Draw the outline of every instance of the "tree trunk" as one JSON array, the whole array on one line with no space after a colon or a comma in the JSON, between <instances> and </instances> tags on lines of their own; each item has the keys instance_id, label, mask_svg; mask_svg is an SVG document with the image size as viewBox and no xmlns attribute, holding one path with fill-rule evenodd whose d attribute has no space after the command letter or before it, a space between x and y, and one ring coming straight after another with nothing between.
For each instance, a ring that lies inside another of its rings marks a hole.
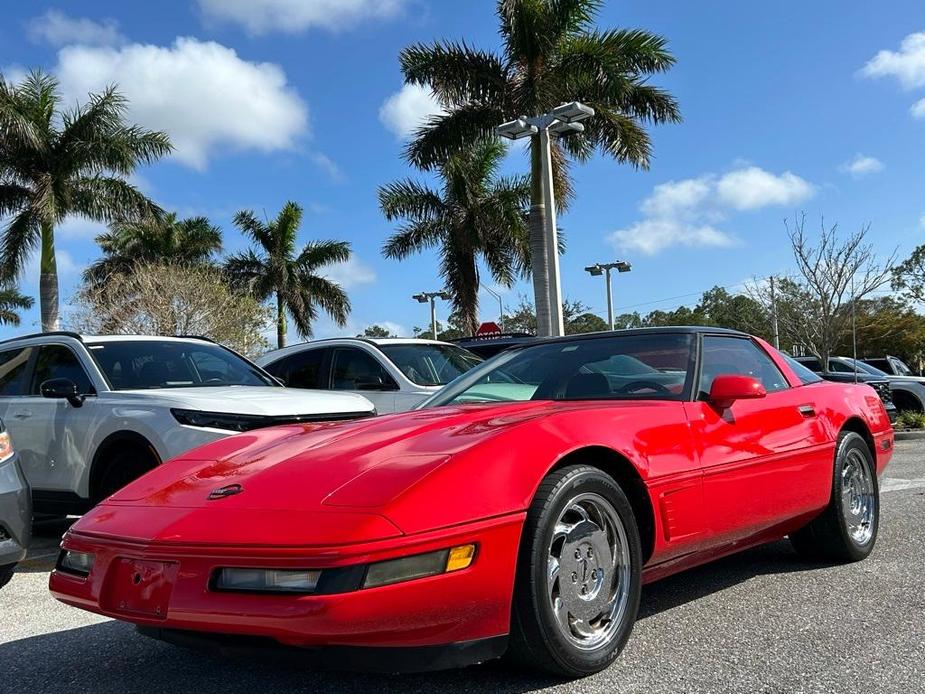
<instances>
[{"instance_id":1,"label":"tree trunk","mask_svg":"<svg viewBox=\"0 0 925 694\"><path fill-rule=\"evenodd\" d=\"M286 346L286 317L285 306L283 298L279 292L277 292L277 345L280 349Z\"/></svg>"},{"instance_id":2,"label":"tree trunk","mask_svg":"<svg viewBox=\"0 0 925 694\"><path fill-rule=\"evenodd\" d=\"M58 330L59 325L59 295L57 269L54 242L54 226L52 222L43 222L41 226L40 286L39 288L41 324L43 332Z\"/></svg>"},{"instance_id":3,"label":"tree trunk","mask_svg":"<svg viewBox=\"0 0 925 694\"><path fill-rule=\"evenodd\" d=\"M549 262L545 234L545 223L546 211L542 193L541 143L539 137L532 137L531 142L531 206L529 216L529 244L531 256L531 267L534 290L534 299L537 318L537 334L541 336L551 335L551 315L549 301Z\"/></svg>"}]
</instances>

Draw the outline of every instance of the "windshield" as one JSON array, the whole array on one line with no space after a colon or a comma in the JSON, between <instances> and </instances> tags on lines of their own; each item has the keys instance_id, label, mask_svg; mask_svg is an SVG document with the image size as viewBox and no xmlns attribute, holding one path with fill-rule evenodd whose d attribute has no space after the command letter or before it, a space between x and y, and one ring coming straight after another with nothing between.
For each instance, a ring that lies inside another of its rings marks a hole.
<instances>
[{"instance_id":1,"label":"windshield","mask_svg":"<svg viewBox=\"0 0 925 694\"><path fill-rule=\"evenodd\" d=\"M211 343L161 340L127 340L110 342L88 343L87 348L114 390L128 390L166 388L226 386L236 385L257 386L278 386L257 367L227 349Z\"/></svg>"},{"instance_id":2,"label":"windshield","mask_svg":"<svg viewBox=\"0 0 925 694\"><path fill-rule=\"evenodd\" d=\"M418 385L425 386L443 386L481 363L483 359L463 348L454 345L415 343L378 345L379 348L409 380Z\"/></svg>"},{"instance_id":3,"label":"windshield","mask_svg":"<svg viewBox=\"0 0 925 694\"><path fill-rule=\"evenodd\" d=\"M844 361L848 362L851 366L856 366L858 371L877 376L886 377L890 376L887 373L862 361L846 357Z\"/></svg>"},{"instance_id":4,"label":"windshield","mask_svg":"<svg viewBox=\"0 0 925 694\"><path fill-rule=\"evenodd\" d=\"M660 333L658 334L614 336L550 343L509 351L482 365L428 400L423 406L432 407L451 404L537 400L634 399L681 400L690 389L693 335Z\"/></svg>"},{"instance_id":5,"label":"windshield","mask_svg":"<svg viewBox=\"0 0 925 694\"><path fill-rule=\"evenodd\" d=\"M896 357L892 357L891 360L893 368L899 375L908 376L913 376L913 372L909 368L903 361Z\"/></svg>"}]
</instances>

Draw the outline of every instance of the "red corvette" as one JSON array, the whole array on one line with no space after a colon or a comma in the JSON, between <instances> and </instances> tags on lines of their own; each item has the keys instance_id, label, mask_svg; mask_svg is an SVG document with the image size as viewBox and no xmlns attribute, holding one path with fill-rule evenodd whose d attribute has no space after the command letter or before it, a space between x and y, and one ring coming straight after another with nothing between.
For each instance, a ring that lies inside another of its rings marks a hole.
<instances>
[{"instance_id":1,"label":"red corvette","mask_svg":"<svg viewBox=\"0 0 925 694\"><path fill-rule=\"evenodd\" d=\"M878 532L878 479L892 454L893 432L880 400L869 386L825 382L762 341L744 334L712 328L660 328L552 339L517 348L467 373L413 412L347 423L284 426L228 437L170 461L118 492L76 523L67 534L49 585L56 598L75 606L136 624L145 634L190 645L298 647L328 664L345 655L350 666L392 671L449 668L510 653L523 662L564 675L581 676L603 669L615 659L629 637L637 612L641 584L745 548L787 536L801 556L857 561L871 553Z\"/></svg>"}]
</instances>

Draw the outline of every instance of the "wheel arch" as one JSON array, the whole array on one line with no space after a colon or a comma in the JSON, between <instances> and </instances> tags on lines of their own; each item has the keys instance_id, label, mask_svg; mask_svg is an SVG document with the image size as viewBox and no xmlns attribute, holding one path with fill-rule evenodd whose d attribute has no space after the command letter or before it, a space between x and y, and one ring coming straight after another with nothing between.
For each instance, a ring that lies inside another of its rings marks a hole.
<instances>
[{"instance_id":1,"label":"wheel arch","mask_svg":"<svg viewBox=\"0 0 925 694\"><path fill-rule=\"evenodd\" d=\"M548 470L547 474L563 467L580 463L597 468L614 478L626 494L634 513L639 531L643 554L643 563L647 562L652 555L655 543L655 515L648 489L639 472L629 459L615 450L605 446L595 445L573 450L561 458Z\"/></svg>"},{"instance_id":2,"label":"wheel arch","mask_svg":"<svg viewBox=\"0 0 925 694\"><path fill-rule=\"evenodd\" d=\"M842 426L840 432L849 431L856 433L862 437L867 444L873 459L876 460L876 449L873 436L869 428L862 418L856 416L852 416L847 419Z\"/></svg>"},{"instance_id":3,"label":"wheel arch","mask_svg":"<svg viewBox=\"0 0 925 694\"><path fill-rule=\"evenodd\" d=\"M892 398L896 407L897 411L903 411L907 410L919 412L925 411L925 404L917 394L909 390L899 389L892 390Z\"/></svg>"},{"instance_id":4,"label":"wheel arch","mask_svg":"<svg viewBox=\"0 0 925 694\"><path fill-rule=\"evenodd\" d=\"M89 479L89 491L91 500L97 498L100 484L108 469L108 459L114 451L122 447L128 446L143 450L153 462L152 469L162 462L160 456L152 443L143 435L133 431L124 430L109 434L97 448L91 463Z\"/></svg>"}]
</instances>

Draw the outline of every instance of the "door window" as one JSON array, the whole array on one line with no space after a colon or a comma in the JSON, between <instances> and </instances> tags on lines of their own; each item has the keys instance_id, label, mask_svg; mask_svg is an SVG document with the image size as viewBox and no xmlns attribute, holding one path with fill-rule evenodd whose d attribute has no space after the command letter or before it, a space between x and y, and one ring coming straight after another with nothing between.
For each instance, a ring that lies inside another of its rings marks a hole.
<instances>
[{"instance_id":1,"label":"door window","mask_svg":"<svg viewBox=\"0 0 925 694\"><path fill-rule=\"evenodd\" d=\"M395 382L381 364L365 351L354 348L336 349L332 371L332 388L336 390L384 390L397 388Z\"/></svg>"},{"instance_id":2,"label":"door window","mask_svg":"<svg viewBox=\"0 0 925 694\"><path fill-rule=\"evenodd\" d=\"M22 394L29 359L33 351L32 347L17 349L0 352L0 396L13 396Z\"/></svg>"},{"instance_id":3,"label":"door window","mask_svg":"<svg viewBox=\"0 0 925 694\"><path fill-rule=\"evenodd\" d=\"M787 389L789 385L780 371L768 355L749 339L717 336L704 336L703 343L702 361L699 394L700 399L707 398L715 376L731 374L750 376L760 381L768 393Z\"/></svg>"},{"instance_id":4,"label":"door window","mask_svg":"<svg viewBox=\"0 0 925 694\"><path fill-rule=\"evenodd\" d=\"M323 369L325 357L329 350L323 349L313 349L303 351L282 359L267 367L268 372L282 379L288 387L308 389L328 389L328 384Z\"/></svg>"},{"instance_id":5,"label":"door window","mask_svg":"<svg viewBox=\"0 0 925 694\"><path fill-rule=\"evenodd\" d=\"M32 395L40 395L40 385L48 380L62 378L68 379L77 385L78 392L82 394L92 393L93 389L87 374L71 349L62 345L42 345L39 349L30 391Z\"/></svg>"}]
</instances>

